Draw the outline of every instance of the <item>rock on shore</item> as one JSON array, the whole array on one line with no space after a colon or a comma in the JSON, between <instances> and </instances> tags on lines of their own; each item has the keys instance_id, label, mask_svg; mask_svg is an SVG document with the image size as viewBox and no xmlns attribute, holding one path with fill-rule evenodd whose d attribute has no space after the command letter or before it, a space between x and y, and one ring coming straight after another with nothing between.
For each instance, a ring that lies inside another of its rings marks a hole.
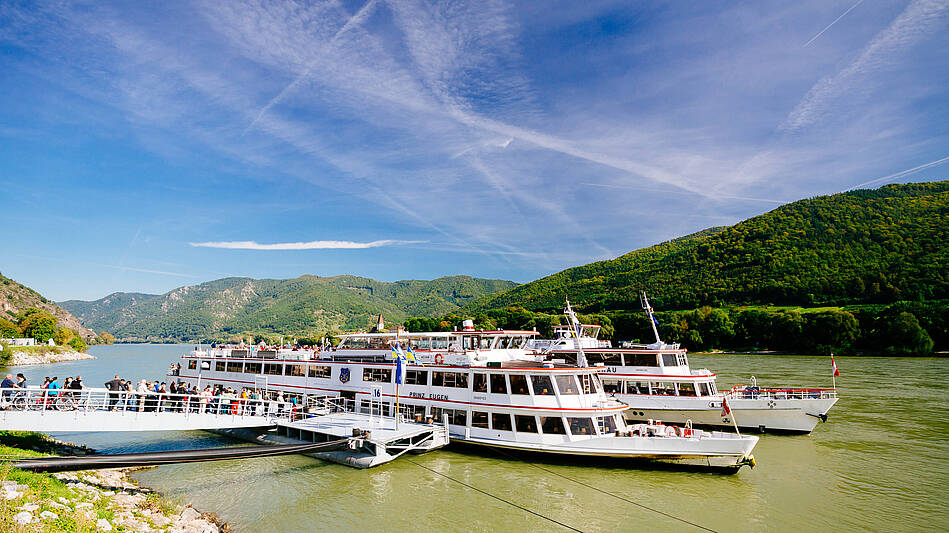
<instances>
[{"instance_id":1,"label":"rock on shore","mask_svg":"<svg viewBox=\"0 0 949 533\"><path fill-rule=\"evenodd\" d=\"M23 351L19 351L14 348L8 348L12 353L8 366L40 365L60 362L90 359L96 359L92 355L75 351L67 351L59 353L35 354Z\"/></svg>"}]
</instances>

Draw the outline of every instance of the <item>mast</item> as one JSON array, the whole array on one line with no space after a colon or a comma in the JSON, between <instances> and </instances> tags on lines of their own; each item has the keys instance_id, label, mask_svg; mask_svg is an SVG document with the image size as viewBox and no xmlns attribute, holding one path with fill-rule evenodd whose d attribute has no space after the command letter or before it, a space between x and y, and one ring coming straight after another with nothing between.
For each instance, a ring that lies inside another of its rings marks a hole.
<instances>
[{"instance_id":1,"label":"mast","mask_svg":"<svg viewBox=\"0 0 949 533\"><path fill-rule=\"evenodd\" d=\"M650 320L650 324L654 333L656 339L656 343L661 344L661 340L656 326L657 322L655 318L653 313L653 309L650 305L647 297L644 291L641 294L641 303L643 308L647 313Z\"/></svg>"},{"instance_id":2,"label":"mast","mask_svg":"<svg viewBox=\"0 0 949 533\"><path fill-rule=\"evenodd\" d=\"M587 367L589 366L583 350L581 338L581 325L577 317L570 304L569 299L566 299L566 307L564 312L570 321L571 328L571 332L576 338L578 354L577 363L577 367Z\"/></svg>"}]
</instances>

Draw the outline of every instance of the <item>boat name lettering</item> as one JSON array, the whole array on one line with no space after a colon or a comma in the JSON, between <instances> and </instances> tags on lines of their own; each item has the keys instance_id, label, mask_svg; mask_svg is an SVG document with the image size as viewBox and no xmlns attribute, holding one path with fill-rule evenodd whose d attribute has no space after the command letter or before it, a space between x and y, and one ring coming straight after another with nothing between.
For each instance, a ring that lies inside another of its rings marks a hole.
<instances>
[{"instance_id":1,"label":"boat name lettering","mask_svg":"<svg viewBox=\"0 0 949 533\"><path fill-rule=\"evenodd\" d=\"M448 401L448 395L430 393L427 398L434 400L441 400ZM414 392L409 392L407 397L413 398L426 399L426 395L424 393Z\"/></svg>"}]
</instances>

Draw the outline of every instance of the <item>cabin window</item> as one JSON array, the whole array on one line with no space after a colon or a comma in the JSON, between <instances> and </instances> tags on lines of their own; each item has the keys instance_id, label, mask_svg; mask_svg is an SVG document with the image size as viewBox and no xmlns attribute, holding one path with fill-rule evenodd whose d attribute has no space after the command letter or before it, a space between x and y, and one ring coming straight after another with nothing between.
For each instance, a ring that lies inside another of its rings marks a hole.
<instances>
[{"instance_id":1,"label":"cabin window","mask_svg":"<svg viewBox=\"0 0 949 533\"><path fill-rule=\"evenodd\" d=\"M622 382L616 379L601 379L604 389L607 394L622 393Z\"/></svg>"},{"instance_id":2,"label":"cabin window","mask_svg":"<svg viewBox=\"0 0 949 533\"><path fill-rule=\"evenodd\" d=\"M510 377L511 393L517 395L528 395L530 394L528 386L527 376L522 374L511 374Z\"/></svg>"},{"instance_id":3,"label":"cabin window","mask_svg":"<svg viewBox=\"0 0 949 533\"><path fill-rule=\"evenodd\" d=\"M464 350L472 350L478 347L481 339L477 336L471 335L465 335L462 339L462 345Z\"/></svg>"},{"instance_id":4,"label":"cabin window","mask_svg":"<svg viewBox=\"0 0 949 533\"><path fill-rule=\"evenodd\" d=\"M422 338L414 341L414 345L415 349L424 350L431 350L432 340L431 338Z\"/></svg>"},{"instance_id":5,"label":"cabin window","mask_svg":"<svg viewBox=\"0 0 949 533\"><path fill-rule=\"evenodd\" d=\"M283 364L264 364L264 374L271 375L283 375Z\"/></svg>"},{"instance_id":6,"label":"cabin window","mask_svg":"<svg viewBox=\"0 0 949 533\"><path fill-rule=\"evenodd\" d=\"M417 385L427 385L428 381L428 371L422 370L407 370L405 382L406 384Z\"/></svg>"},{"instance_id":7,"label":"cabin window","mask_svg":"<svg viewBox=\"0 0 949 533\"><path fill-rule=\"evenodd\" d=\"M708 383L704 382L700 382L699 384L698 382L699 391L701 396L710 396L711 394L711 390Z\"/></svg>"},{"instance_id":8,"label":"cabin window","mask_svg":"<svg viewBox=\"0 0 949 533\"><path fill-rule=\"evenodd\" d=\"M247 373L260 374L262 371L262 363L247 362L245 363L244 372Z\"/></svg>"},{"instance_id":9,"label":"cabin window","mask_svg":"<svg viewBox=\"0 0 949 533\"><path fill-rule=\"evenodd\" d=\"M548 434L557 434L562 435L566 433L561 417L545 417L541 416L540 420L543 433Z\"/></svg>"},{"instance_id":10,"label":"cabin window","mask_svg":"<svg viewBox=\"0 0 949 533\"><path fill-rule=\"evenodd\" d=\"M292 364L286 366L286 376L302 377L306 377L306 365Z\"/></svg>"},{"instance_id":11,"label":"cabin window","mask_svg":"<svg viewBox=\"0 0 949 533\"><path fill-rule=\"evenodd\" d=\"M197 368L197 361L195 360L190 360L188 363L188 369L192 369L193 370Z\"/></svg>"},{"instance_id":12,"label":"cabin window","mask_svg":"<svg viewBox=\"0 0 949 533\"><path fill-rule=\"evenodd\" d=\"M579 376L580 381L582 389L584 394L594 394L596 391L596 389L593 376L588 374L583 374Z\"/></svg>"},{"instance_id":13,"label":"cabin window","mask_svg":"<svg viewBox=\"0 0 949 533\"><path fill-rule=\"evenodd\" d=\"M609 353L593 352L585 354L588 362L591 365L602 363L606 366L622 366L622 358L620 353Z\"/></svg>"},{"instance_id":14,"label":"cabin window","mask_svg":"<svg viewBox=\"0 0 949 533\"><path fill-rule=\"evenodd\" d=\"M656 354L646 354L626 353L624 356L624 360L625 366L659 367Z\"/></svg>"},{"instance_id":15,"label":"cabin window","mask_svg":"<svg viewBox=\"0 0 949 533\"><path fill-rule=\"evenodd\" d=\"M432 372L432 386L467 388L468 386L468 373L452 372Z\"/></svg>"},{"instance_id":16,"label":"cabin window","mask_svg":"<svg viewBox=\"0 0 949 533\"><path fill-rule=\"evenodd\" d=\"M363 371L363 382L391 382L391 369L387 368L365 368Z\"/></svg>"},{"instance_id":17,"label":"cabin window","mask_svg":"<svg viewBox=\"0 0 949 533\"><path fill-rule=\"evenodd\" d=\"M437 337L432 339L431 343L432 341L431 348L433 350L447 350L449 346L449 341L447 337Z\"/></svg>"},{"instance_id":18,"label":"cabin window","mask_svg":"<svg viewBox=\"0 0 949 533\"><path fill-rule=\"evenodd\" d=\"M535 416L523 415L515 415L516 431L527 433L538 433L538 428Z\"/></svg>"},{"instance_id":19,"label":"cabin window","mask_svg":"<svg viewBox=\"0 0 949 533\"><path fill-rule=\"evenodd\" d=\"M498 394L507 394L508 392L507 385L504 374L490 374L491 393Z\"/></svg>"},{"instance_id":20,"label":"cabin window","mask_svg":"<svg viewBox=\"0 0 949 533\"><path fill-rule=\"evenodd\" d=\"M688 365L687 356L683 353L679 353L678 355L677 353L678 364L681 366L686 366Z\"/></svg>"},{"instance_id":21,"label":"cabin window","mask_svg":"<svg viewBox=\"0 0 949 533\"><path fill-rule=\"evenodd\" d=\"M443 415L448 415L449 420L449 424L456 425L466 425L467 421L467 412L463 410L444 409L437 407L432 407L432 417L435 423L443 423Z\"/></svg>"},{"instance_id":22,"label":"cabin window","mask_svg":"<svg viewBox=\"0 0 949 533\"><path fill-rule=\"evenodd\" d=\"M531 375L531 379L534 395L554 395L555 393L550 377L546 375Z\"/></svg>"},{"instance_id":23,"label":"cabin window","mask_svg":"<svg viewBox=\"0 0 949 533\"><path fill-rule=\"evenodd\" d=\"M474 373L473 376L473 392L487 392L487 374L479 373Z\"/></svg>"},{"instance_id":24,"label":"cabin window","mask_svg":"<svg viewBox=\"0 0 949 533\"><path fill-rule=\"evenodd\" d=\"M231 361L227 363L226 370L228 372L235 372L240 373L243 369L243 362L237 362Z\"/></svg>"},{"instance_id":25,"label":"cabin window","mask_svg":"<svg viewBox=\"0 0 949 533\"><path fill-rule=\"evenodd\" d=\"M696 396L695 387L693 383L678 383L678 392L680 396Z\"/></svg>"},{"instance_id":26,"label":"cabin window","mask_svg":"<svg viewBox=\"0 0 949 533\"><path fill-rule=\"evenodd\" d=\"M312 378L322 378L329 379L331 376L331 366L327 365L309 365L308 370L308 376Z\"/></svg>"},{"instance_id":27,"label":"cabin window","mask_svg":"<svg viewBox=\"0 0 949 533\"><path fill-rule=\"evenodd\" d=\"M601 433L606 434L614 433L617 429L616 422L613 416L606 416L604 417L599 417L598 421Z\"/></svg>"},{"instance_id":28,"label":"cabin window","mask_svg":"<svg viewBox=\"0 0 949 533\"><path fill-rule=\"evenodd\" d=\"M216 361L215 366L215 370L219 372L222 372L226 370L226 363L223 361Z\"/></svg>"},{"instance_id":29,"label":"cabin window","mask_svg":"<svg viewBox=\"0 0 949 533\"><path fill-rule=\"evenodd\" d=\"M630 394L638 394L647 395L651 394L648 382L627 382L626 387L626 392Z\"/></svg>"},{"instance_id":30,"label":"cabin window","mask_svg":"<svg viewBox=\"0 0 949 533\"><path fill-rule=\"evenodd\" d=\"M557 375L555 378L561 395L574 395L579 394L579 389L574 375Z\"/></svg>"},{"instance_id":31,"label":"cabin window","mask_svg":"<svg viewBox=\"0 0 949 533\"><path fill-rule=\"evenodd\" d=\"M576 435L596 435L595 427L591 418L568 417L568 420L570 427L571 434Z\"/></svg>"},{"instance_id":32,"label":"cabin window","mask_svg":"<svg viewBox=\"0 0 949 533\"><path fill-rule=\"evenodd\" d=\"M471 423L472 427L477 428L481 428L488 429L488 413L479 411L472 411Z\"/></svg>"},{"instance_id":33,"label":"cabin window","mask_svg":"<svg viewBox=\"0 0 949 533\"><path fill-rule=\"evenodd\" d=\"M368 399L360 400L360 413L385 416L390 416L391 408L389 403L374 402Z\"/></svg>"},{"instance_id":34,"label":"cabin window","mask_svg":"<svg viewBox=\"0 0 949 533\"><path fill-rule=\"evenodd\" d=\"M496 430L505 431L512 431L511 415L506 413L492 413L492 429Z\"/></svg>"},{"instance_id":35,"label":"cabin window","mask_svg":"<svg viewBox=\"0 0 949 533\"><path fill-rule=\"evenodd\" d=\"M659 382L655 383L652 383L652 394L656 395L675 396L676 394L675 384L670 382Z\"/></svg>"},{"instance_id":36,"label":"cabin window","mask_svg":"<svg viewBox=\"0 0 949 533\"><path fill-rule=\"evenodd\" d=\"M478 345L480 349L485 350L487 350L491 348L491 346L493 339L490 337L481 337Z\"/></svg>"},{"instance_id":37,"label":"cabin window","mask_svg":"<svg viewBox=\"0 0 949 533\"><path fill-rule=\"evenodd\" d=\"M710 388L711 392L711 395L715 395L717 394L717 390L716 386L714 382L709 382L708 384Z\"/></svg>"},{"instance_id":38,"label":"cabin window","mask_svg":"<svg viewBox=\"0 0 949 533\"><path fill-rule=\"evenodd\" d=\"M409 420L420 421L424 420L426 411L426 407L422 405L407 404L403 403L399 408L399 412L402 413L405 418Z\"/></svg>"},{"instance_id":39,"label":"cabin window","mask_svg":"<svg viewBox=\"0 0 949 533\"><path fill-rule=\"evenodd\" d=\"M678 366L677 358L675 353L665 353L661 354L663 362L663 366L665 367Z\"/></svg>"}]
</instances>

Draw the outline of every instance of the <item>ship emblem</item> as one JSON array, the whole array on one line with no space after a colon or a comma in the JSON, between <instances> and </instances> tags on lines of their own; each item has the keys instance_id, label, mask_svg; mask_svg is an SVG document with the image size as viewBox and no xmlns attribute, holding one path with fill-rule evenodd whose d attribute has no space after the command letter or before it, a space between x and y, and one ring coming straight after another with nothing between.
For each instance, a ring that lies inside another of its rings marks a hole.
<instances>
[{"instance_id":1,"label":"ship emblem","mask_svg":"<svg viewBox=\"0 0 949 533\"><path fill-rule=\"evenodd\" d=\"M351 376L350 369L346 367L344 367L340 369L339 379L341 383L345 383L349 382Z\"/></svg>"}]
</instances>

